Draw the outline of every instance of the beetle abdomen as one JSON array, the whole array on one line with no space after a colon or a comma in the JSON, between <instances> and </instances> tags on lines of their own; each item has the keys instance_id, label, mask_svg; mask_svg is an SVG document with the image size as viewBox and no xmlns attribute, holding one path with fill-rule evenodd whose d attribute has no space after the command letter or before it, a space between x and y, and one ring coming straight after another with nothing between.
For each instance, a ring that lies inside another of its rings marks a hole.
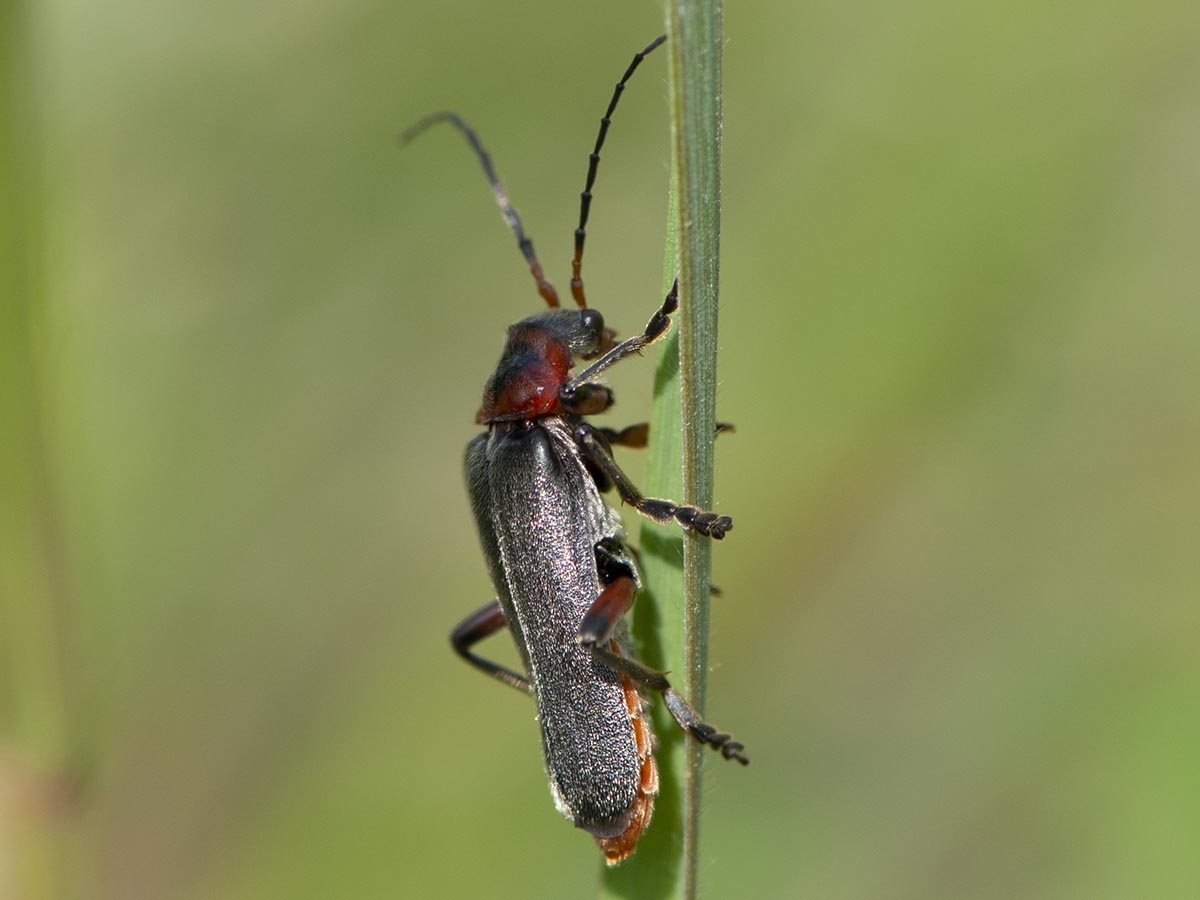
<instances>
[{"instance_id":1,"label":"beetle abdomen","mask_svg":"<svg viewBox=\"0 0 1200 900\"><path fill-rule=\"evenodd\" d=\"M653 755L654 739L650 724L643 714L643 701L635 685L627 678L621 678L627 705L631 717L639 761L639 785L633 801L625 818L625 827L621 833L611 837L595 835L596 842L605 855L606 863L611 866L620 862L633 852L641 835L647 828L653 813L654 800L659 788L658 769ZM615 641L611 645L612 652L620 652Z\"/></svg>"},{"instance_id":2,"label":"beetle abdomen","mask_svg":"<svg viewBox=\"0 0 1200 900\"><path fill-rule=\"evenodd\" d=\"M564 690L561 682L536 693L546 764L556 802L560 810L578 826L600 837L613 837L623 832L627 824L627 813L636 798L640 780L640 768L636 737L620 677L606 667L591 668L597 664L588 655L582 680Z\"/></svg>"}]
</instances>

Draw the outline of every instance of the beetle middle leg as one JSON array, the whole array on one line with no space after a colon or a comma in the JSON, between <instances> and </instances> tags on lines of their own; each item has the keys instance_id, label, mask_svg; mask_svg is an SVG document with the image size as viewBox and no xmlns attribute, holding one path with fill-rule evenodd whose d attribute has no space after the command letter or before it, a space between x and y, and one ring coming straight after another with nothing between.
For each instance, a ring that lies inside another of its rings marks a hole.
<instances>
[{"instance_id":1,"label":"beetle middle leg","mask_svg":"<svg viewBox=\"0 0 1200 900\"><path fill-rule=\"evenodd\" d=\"M661 693L667 708L679 726L700 742L720 751L725 758L747 765L750 760L742 753L744 745L728 734L703 721L700 715L671 685L665 674L649 667L633 657L616 652L610 646L615 629L622 616L632 607L637 585L631 577L622 574L607 585L582 619L577 639L593 656L616 671L627 676L640 686Z\"/></svg>"},{"instance_id":2,"label":"beetle middle leg","mask_svg":"<svg viewBox=\"0 0 1200 900\"><path fill-rule=\"evenodd\" d=\"M617 488L622 500L650 518L663 524L675 520L683 527L720 540L732 527L732 518L688 506L680 506L669 500L646 498L618 465L606 448L603 439L594 427L586 423L580 423L574 427L573 435L586 460L597 468Z\"/></svg>"},{"instance_id":3,"label":"beetle middle leg","mask_svg":"<svg viewBox=\"0 0 1200 900\"><path fill-rule=\"evenodd\" d=\"M607 427L596 426L596 431L602 435L610 446L620 446L636 449L644 449L648 446L650 426L648 422L640 422L618 429ZM733 424L718 421L715 426L715 434L732 433L736 430Z\"/></svg>"},{"instance_id":4,"label":"beetle middle leg","mask_svg":"<svg viewBox=\"0 0 1200 900\"><path fill-rule=\"evenodd\" d=\"M647 447L649 438L649 422L641 422L618 429L597 426L596 430L602 435L609 445L622 446L637 449L643 449Z\"/></svg>"},{"instance_id":5,"label":"beetle middle leg","mask_svg":"<svg viewBox=\"0 0 1200 900\"><path fill-rule=\"evenodd\" d=\"M469 650L473 645L500 630L508 626L498 600L492 600L467 616L455 627L450 636L452 646L456 653L472 665L500 681L526 693L532 693L531 685L527 678L499 664L475 655Z\"/></svg>"}]
</instances>

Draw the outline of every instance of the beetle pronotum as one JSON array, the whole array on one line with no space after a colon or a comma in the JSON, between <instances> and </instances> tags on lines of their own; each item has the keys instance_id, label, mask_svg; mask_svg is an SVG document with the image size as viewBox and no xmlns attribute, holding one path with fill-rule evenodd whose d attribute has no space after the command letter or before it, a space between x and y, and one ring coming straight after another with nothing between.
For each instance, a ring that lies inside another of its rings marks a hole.
<instances>
[{"instance_id":1,"label":"beetle pronotum","mask_svg":"<svg viewBox=\"0 0 1200 900\"><path fill-rule=\"evenodd\" d=\"M437 112L417 122L401 136L405 142L439 121L452 125L465 137L479 160L497 202L549 310L510 325L500 361L487 382L476 421L488 428L466 447L465 473L472 507L496 598L466 617L451 633L453 650L480 670L534 697L541 727L545 765L556 807L577 826L591 832L611 865L632 853L651 816L659 782L651 733L640 690L659 692L676 722L697 740L746 765L742 744L706 723L661 674L633 657L623 619L633 602L641 580L618 515L600 497L614 486L623 501L653 519L720 540L732 527L731 518L669 501L644 497L613 459L612 446L645 447L649 433L645 423L618 430L593 426L584 417L605 411L614 402L611 390L597 379L607 368L651 344L666 332L679 301L677 280L640 334L618 343L598 312L587 307L581 271L586 227L602 146L623 89L644 58L666 39L659 37L634 56L615 88L590 155L572 259L571 292L579 310L562 309L488 155L474 131L454 112ZM525 667L521 673L473 654L473 645L507 626ZM570 375L575 359L594 360L578 374Z\"/></svg>"}]
</instances>

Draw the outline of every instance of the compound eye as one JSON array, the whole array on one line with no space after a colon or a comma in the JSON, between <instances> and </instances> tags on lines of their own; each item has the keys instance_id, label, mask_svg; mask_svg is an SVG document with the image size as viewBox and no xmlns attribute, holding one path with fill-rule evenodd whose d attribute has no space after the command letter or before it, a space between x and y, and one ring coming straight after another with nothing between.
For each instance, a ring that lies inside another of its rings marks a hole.
<instances>
[{"instance_id":1,"label":"compound eye","mask_svg":"<svg viewBox=\"0 0 1200 900\"><path fill-rule=\"evenodd\" d=\"M580 312L580 318L582 327L591 335L599 339L604 330L604 322L603 317L598 311L591 309L585 309Z\"/></svg>"}]
</instances>

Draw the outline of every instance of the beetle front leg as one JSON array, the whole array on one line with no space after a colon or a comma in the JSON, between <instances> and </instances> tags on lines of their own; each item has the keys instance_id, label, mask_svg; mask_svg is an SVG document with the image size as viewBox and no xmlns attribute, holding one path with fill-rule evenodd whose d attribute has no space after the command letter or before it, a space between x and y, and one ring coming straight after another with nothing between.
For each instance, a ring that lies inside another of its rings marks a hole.
<instances>
[{"instance_id":1,"label":"beetle front leg","mask_svg":"<svg viewBox=\"0 0 1200 900\"><path fill-rule=\"evenodd\" d=\"M688 506L680 506L669 500L645 498L612 457L593 426L584 423L575 426L573 434L586 460L596 466L617 489L623 501L651 519L664 524L673 520L688 529L720 540L732 528L732 518Z\"/></svg>"},{"instance_id":2,"label":"beetle front leg","mask_svg":"<svg viewBox=\"0 0 1200 900\"><path fill-rule=\"evenodd\" d=\"M577 639L593 656L616 671L628 677L640 686L661 693L668 710L680 727L700 742L720 751L725 759L734 759L745 766L750 760L742 753L744 745L702 720L699 714L671 685L665 674L652 669L633 657L616 652L612 638L618 622L631 607L635 596L636 585L632 578L622 575L607 585L585 615L580 625Z\"/></svg>"},{"instance_id":3,"label":"beetle front leg","mask_svg":"<svg viewBox=\"0 0 1200 900\"><path fill-rule=\"evenodd\" d=\"M678 279L676 279L659 309L654 312L642 333L627 339L613 347L595 362L562 385L559 391L559 400L563 407L571 411L589 415L607 408L611 403L611 391L602 385L595 384L594 380L601 372L627 357L640 352L665 334L670 325L670 317L678 308ZM608 398L606 402L601 399L606 393ZM588 401L583 401L585 395Z\"/></svg>"},{"instance_id":4,"label":"beetle front leg","mask_svg":"<svg viewBox=\"0 0 1200 900\"><path fill-rule=\"evenodd\" d=\"M475 655L469 651L473 645L500 630L508 626L498 600L492 600L463 619L452 631L450 638L453 649L464 659L487 674L525 693L532 693L531 685L527 678L499 664Z\"/></svg>"}]
</instances>

